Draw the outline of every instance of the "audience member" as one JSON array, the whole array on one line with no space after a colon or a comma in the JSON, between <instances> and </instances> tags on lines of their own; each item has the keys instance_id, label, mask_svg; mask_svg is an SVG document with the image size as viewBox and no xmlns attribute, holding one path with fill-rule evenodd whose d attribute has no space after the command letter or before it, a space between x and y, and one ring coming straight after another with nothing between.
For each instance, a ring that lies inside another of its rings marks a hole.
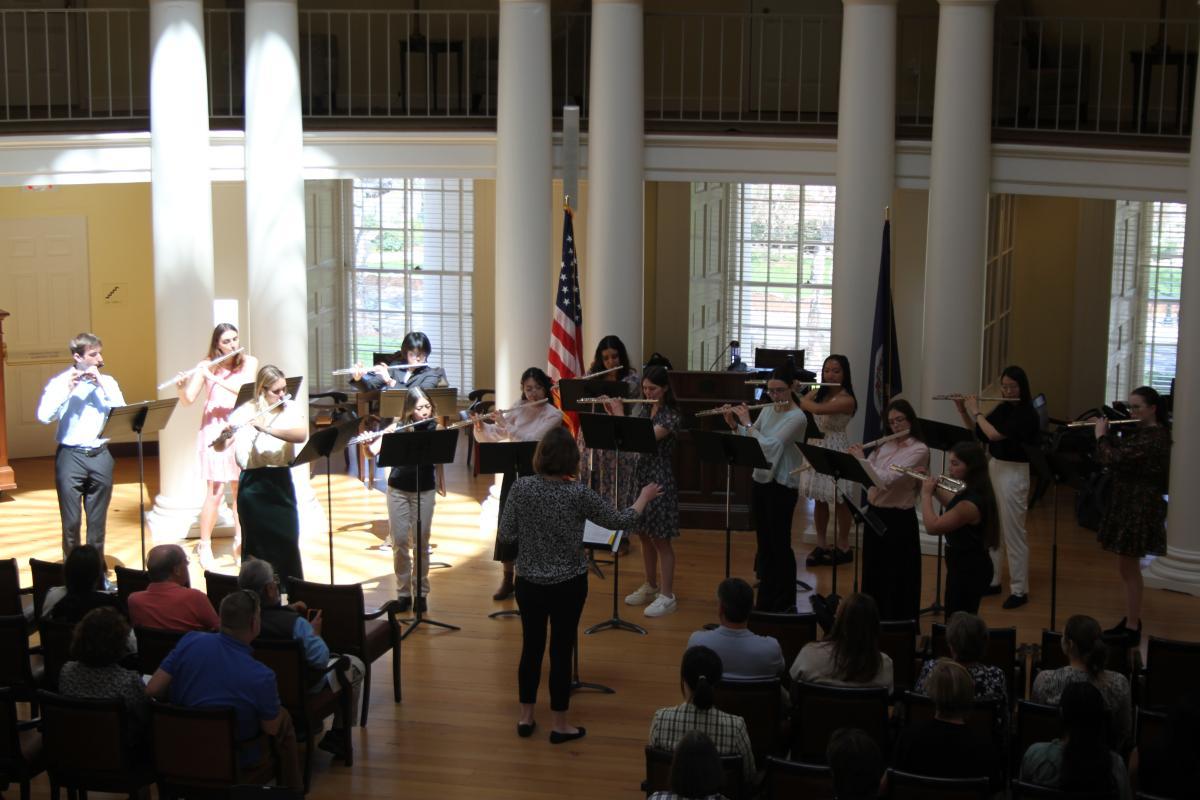
<instances>
[{"instance_id":1,"label":"audience member","mask_svg":"<svg viewBox=\"0 0 1200 800\"><path fill-rule=\"evenodd\" d=\"M1137 785L1138 791L1174 800L1194 797L1200 782L1200 729L1200 691L1191 691L1169 710L1165 739L1144 748L1140 746L1134 750L1130 763L1131 777Z\"/></svg>"},{"instance_id":2,"label":"audience member","mask_svg":"<svg viewBox=\"0 0 1200 800\"><path fill-rule=\"evenodd\" d=\"M265 757L254 742L261 732L271 737L278 783L299 791L303 786L294 727L287 710L281 707L274 673L254 658L250 646L261 630L260 604L256 592L237 591L229 594L220 603L220 633L190 632L184 636L153 675L146 689L148 694L185 707L233 707L237 716L236 736L243 745L239 754L242 768L255 768Z\"/></svg>"},{"instance_id":3,"label":"audience member","mask_svg":"<svg viewBox=\"0 0 1200 800\"><path fill-rule=\"evenodd\" d=\"M770 679L781 676L786 667L779 642L772 637L758 635L750 631L747 626L754 602L753 589L744 579L734 577L726 579L719 584L717 592L719 628L697 631L689 639L687 647L707 646L718 654L724 667L723 679L745 681Z\"/></svg>"},{"instance_id":4,"label":"audience member","mask_svg":"<svg viewBox=\"0 0 1200 800\"><path fill-rule=\"evenodd\" d=\"M861 729L853 728L840 728L833 733L827 746L826 758L833 780L834 796L839 800L875 800L879 795L885 768L884 759L877 742Z\"/></svg>"},{"instance_id":5,"label":"audience member","mask_svg":"<svg viewBox=\"0 0 1200 800\"><path fill-rule=\"evenodd\" d=\"M946 644L954 661L965 667L973 679L975 699L997 699L1002 701L1002 708L1007 712L1009 701L1006 676L1003 670L996 666L983 663L988 641L988 629L981 617L964 611L952 614L946 628ZM913 689L918 693L927 694L926 682L938 659L930 659L925 662Z\"/></svg>"},{"instance_id":6,"label":"audience member","mask_svg":"<svg viewBox=\"0 0 1200 800\"><path fill-rule=\"evenodd\" d=\"M658 791L650 795L649 800L723 800L720 790L723 776L719 754L711 739L700 731L690 731L681 738L675 750L670 773L670 791Z\"/></svg>"},{"instance_id":7,"label":"audience member","mask_svg":"<svg viewBox=\"0 0 1200 800\"><path fill-rule=\"evenodd\" d=\"M1036 702L1057 706L1066 687L1074 683L1089 682L1099 690L1110 717L1110 744L1119 752L1127 752L1132 745L1132 717L1130 684L1124 675L1104 668L1107 657L1107 648L1103 641L1100 625L1094 618L1084 615L1076 615L1067 620L1062 641L1062 648L1070 663L1065 667L1039 673L1033 684L1032 699Z\"/></svg>"},{"instance_id":8,"label":"audience member","mask_svg":"<svg viewBox=\"0 0 1200 800\"><path fill-rule=\"evenodd\" d=\"M755 783L756 767L744 718L720 711L714 707L714 687L724 672L721 659L710 647L698 646L690 648L684 653L681 666L681 689L685 702L677 706L658 709L654 715L650 731L650 745L672 751L684 735L691 731L699 731L709 736L720 754L740 754L743 759L743 773L747 784Z\"/></svg>"},{"instance_id":9,"label":"audience member","mask_svg":"<svg viewBox=\"0 0 1200 800\"><path fill-rule=\"evenodd\" d=\"M1042 742L1031 745L1022 759L1020 776L1023 781L1071 792L1110 792L1116 790L1120 800L1131 800L1131 791L1124 761L1117 753L1110 750L1107 743L1108 715L1101 692L1091 683L1075 681L1066 685L1061 694L1060 708L1063 725L1063 737L1049 742Z\"/></svg>"},{"instance_id":10,"label":"audience member","mask_svg":"<svg viewBox=\"0 0 1200 800\"><path fill-rule=\"evenodd\" d=\"M243 562L238 577L239 588L255 592L259 597L261 609L261 630L259 639L293 639L303 642L308 665L321 676L310 688L310 692L317 693L327 690L336 693L342 688L334 673L325 671L331 660L330 650L320 634L322 622L320 609L309 611L301 604L283 605L279 586L272 565L266 561L252 558ZM352 711L350 720L343 719L340 711L335 714L333 728L323 737L318 747L345 759L344 738L346 724L353 726L356 713ZM352 699L350 708L358 710L364 670L363 662L355 656L348 655L351 665L347 675L351 682Z\"/></svg>"},{"instance_id":11,"label":"audience member","mask_svg":"<svg viewBox=\"0 0 1200 800\"><path fill-rule=\"evenodd\" d=\"M216 631L220 626L220 621L208 598L203 592L190 588L187 554L180 546L172 544L154 546L146 557L150 584L146 590L131 594L128 599L130 619L135 626L177 631Z\"/></svg>"},{"instance_id":12,"label":"audience member","mask_svg":"<svg viewBox=\"0 0 1200 800\"><path fill-rule=\"evenodd\" d=\"M123 667L119 662L126 656L130 626L124 617L113 608L97 608L87 613L75 627L70 650L71 660L62 667L58 679L58 690L63 696L96 699L121 699L130 714L130 744L136 746L140 741L148 716L145 686L138 672Z\"/></svg>"},{"instance_id":13,"label":"audience member","mask_svg":"<svg viewBox=\"0 0 1200 800\"><path fill-rule=\"evenodd\" d=\"M919 775L946 778L968 778L987 777L993 780L998 779L1000 766L993 756L994 748L990 738L969 727L966 722L974 707L975 687L973 678L965 667L949 659L940 659L928 673L926 687L935 707L934 719L911 723L902 730L894 752L893 767L900 771Z\"/></svg>"},{"instance_id":14,"label":"audience member","mask_svg":"<svg viewBox=\"0 0 1200 800\"><path fill-rule=\"evenodd\" d=\"M125 614L116 596L104 591L104 564L99 551L91 545L82 545L74 548L68 555L64 564L64 586L51 588L47 594L43 606L43 616L55 621L78 624L88 612L98 608L111 608Z\"/></svg>"},{"instance_id":15,"label":"audience member","mask_svg":"<svg viewBox=\"0 0 1200 800\"><path fill-rule=\"evenodd\" d=\"M881 686L892 692L894 687L892 658L879 650L880 620L875 602L870 596L859 593L852 593L844 599L837 610L833 626L825 640L807 644L802 648L790 670L792 680L846 686Z\"/></svg>"}]
</instances>

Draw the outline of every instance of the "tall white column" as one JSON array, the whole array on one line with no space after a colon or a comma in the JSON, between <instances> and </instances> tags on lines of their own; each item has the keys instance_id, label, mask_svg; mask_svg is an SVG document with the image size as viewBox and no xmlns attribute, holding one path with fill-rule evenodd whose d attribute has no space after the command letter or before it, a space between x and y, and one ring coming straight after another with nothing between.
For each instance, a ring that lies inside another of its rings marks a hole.
<instances>
[{"instance_id":1,"label":"tall white column","mask_svg":"<svg viewBox=\"0 0 1200 800\"><path fill-rule=\"evenodd\" d=\"M959 421L951 403L930 404L925 398L938 392L968 392L979 387L981 363L981 324L983 308L988 196L990 176L991 126L990 117L994 0L940 0L926 254L922 372L920 404L924 414L950 423Z\"/></svg>"},{"instance_id":2,"label":"tall white column","mask_svg":"<svg viewBox=\"0 0 1200 800\"><path fill-rule=\"evenodd\" d=\"M844 0L836 166L837 180L833 293L832 351L848 356L863 409L872 384L870 368L871 320L876 298L884 210L891 202L895 178L895 60L897 21L896 0ZM864 415L855 414L850 440L860 441ZM808 368L819 372L820 364L810 363Z\"/></svg>"},{"instance_id":3,"label":"tall white column","mask_svg":"<svg viewBox=\"0 0 1200 800\"><path fill-rule=\"evenodd\" d=\"M552 125L551 121L550 0L500 0L496 199L495 349L497 404L508 407L519 395L519 376L528 366L545 366L550 326L550 263L542 256L550 239L556 206L551 203Z\"/></svg>"},{"instance_id":4,"label":"tall white column","mask_svg":"<svg viewBox=\"0 0 1200 800\"><path fill-rule=\"evenodd\" d=\"M162 381L204 358L212 327L213 275L213 246L206 69L202 0L152 0L150 7L150 94L152 219L157 361L157 376ZM196 452L201 406L196 403L190 407L178 407L169 426L159 434L160 493L146 518L154 541L184 538L198 516L204 493ZM176 396L174 385L159 393L161 398Z\"/></svg>"},{"instance_id":5,"label":"tall white column","mask_svg":"<svg viewBox=\"0 0 1200 800\"><path fill-rule=\"evenodd\" d=\"M588 195L586 259L582 266L585 276L584 301L585 359L600 336L617 334L625 343L635 367L642 362L644 200L643 173L643 5L641 0L592 0L589 110L588 115L587 160Z\"/></svg>"},{"instance_id":6,"label":"tall white column","mask_svg":"<svg viewBox=\"0 0 1200 800\"><path fill-rule=\"evenodd\" d=\"M1193 104L1192 134L1188 182L1188 199L1181 290L1178 348L1173 405L1173 442L1170 471L1167 555L1153 560L1144 571L1145 586L1170 589L1200 596L1200 494L1195 491L1195 476L1200 473L1200 454L1195 446L1200 430L1197 420L1200 413L1200 269L1200 110L1195 101L1200 99L1199 85Z\"/></svg>"}]
</instances>

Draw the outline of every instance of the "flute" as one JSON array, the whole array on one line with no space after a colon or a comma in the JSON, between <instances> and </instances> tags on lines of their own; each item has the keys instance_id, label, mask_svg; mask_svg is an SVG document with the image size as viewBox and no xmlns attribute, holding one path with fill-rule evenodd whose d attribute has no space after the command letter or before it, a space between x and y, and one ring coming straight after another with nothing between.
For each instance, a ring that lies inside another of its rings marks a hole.
<instances>
[{"instance_id":1,"label":"flute","mask_svg":"<svg viewBox=\"0 0 1200 800\"><path fill-rule=\"evenodd\" d=\"M842 387L842 384L829 382L806 382L793 384L793 386L803 389L814 389ZM750 379L743 382L747 385L755 385L764 386L768 383L768 379Z\"/></svg>"},{"instance_id":2,"label":"flute","mask_svg":"<svg viewBox=\"0 0 1200 800\"><path fill-rule=\"evenodd\" d=\"M905 437L910 435L910 431L902 431L883 436L875 440L862 444L861 446L864 451L868 449L873 448L884 443Z\"/></svg>"},{"instance_id":3,"label":"flute","mask_svg":"<svg viewBox=\"0 0 1200 800\"><path fill-rule=\"evenodd\" d=\"M1012 398L1000 396L977 396L976 400L987 402L1021 402L1020 397ZM965 400L969 395L958 393L951 393L949 394L941 394L932 396L932 400Z\"/></svg>"},{"instance_id":4,"label":"flute","mask_svg":"<svg viewBox=\"0 0 1200 800\"><path fill-rule=\"evenodd\" d=\"M1067 423L1066 428L1072 428L1092 427L1097 424L1097 420L1086 420L1082 421L1075 421ZM1115 420L1107 420L1109 425L1115 425L1134 424L1140 421L1136 419L1117 419Z\"/></svg>"},{"instance_id":5,"label":"flute","mask_svg":"<svg viewBox=\"0 0 1200 800\"><path fill-rule=\"evenodd\" d=\"M367 443L388 434L400 432L414 427L429 420L418 420L413 422L398 426L393 424L376 431L366 432L353 437L347 442L347 446L365 443Z\"/></svg>"},{"instance_id":6,"label":"flute","mask_svg":"<svg viewBox=\"0 0 1200 800\"><path fill-rule=\"evenodd\" d=\"M525 408L541 405L548 402L550 398L543 398L539 400L526 403L522 405L506 409L497 409L482 415L469 419L461 420L446 426L445 430L454 430L473 425L476 421L480 421L498 416L501 416Z\"/></svg>"},{"instance_id":7,"label":"flute","mask_svg":"<svg viewBox=\"0 0 1200 800\"><path fill-rule=\"evenodd\" d=\"M697 412L693 414L694 417L717 416L733 410L738 405L729 404L722 406ZM746 405L747 410L754 410L761 409L778 404L774 402L767 402L758 404Z\"/></svg>"},{"instance_id":8,"label":"flute","mask_svg":"<svg viewBox=\"0 0 1200 800\"><path fill-rule=\"evenodd\" d=\"M230 426L208 445L214 447L221 442L229 440L239 430L247 425L251 424L260 417L280 406L290 401L292 398L290 394L285 393L280 400L257 413L244 422Z\"/></svg>"},{"instance_id":9,"label":"flute","mask_svg":"<svg viewBox=\"0 0 1200 800\"><path fill-rule=\"evenodd\" d=\"M966 485L965 481L961 481L945 475L939 475L937 478L937 487L953 494L957 494L965 489ZM912 469L896 464L890 466L891 470L914 478L920 481L926 480L929 476Z\"/></svg>"},{"instance_id":10,"label":"flute","mask_svg":"<svg viewBox=\"0 0 1200 800\"><path fill-rule=\"evenodd\" d=\"M618 366L615 367L580 376L577 380L582 380L591 379L621 370L624 367Z\"/></svg>"},{"instance_id":11,"label":"flute","mask_svg":"<svg viewBox=\"0 0 1200 800\"><path fill-rule=\"evenodd\" d=\"M220 363L242 352L245 347L240 347L235 350L211 361L208 366L212 366ZM178 377L167 380L158 385L157 389L162 390L167 388L177 382ZM189 378L198 371L201 367L194 367L181 374L185 378Z\"/></svg>"},{"instance_id":12,"label":"flute","mask_svg":"<svg viewBox=\"0 0 1200 800\"><path fill-rule=\"evenodd\" d=\"M612 400L619 400L624 404L648 404L658 402L653 400L638 398L613 398L591 397L584 397L576 401L580 404L602 404Z\"/></svg>"},{"instance_id":13,"label":"flute","mask_svg":"<svg viewBox=\"0 0 1200 800\"><path fill-rule=\"evenodd\" d=\"M359 366L346 368L337 369L330 371L333 376L352 374L356 371L360 371L364 373L372 371L374 367L370 368ZM409 371L422 368L429 366L427 363L411 365L388 365L389 370L393 369Z\"/></svg>"}]
</instances>

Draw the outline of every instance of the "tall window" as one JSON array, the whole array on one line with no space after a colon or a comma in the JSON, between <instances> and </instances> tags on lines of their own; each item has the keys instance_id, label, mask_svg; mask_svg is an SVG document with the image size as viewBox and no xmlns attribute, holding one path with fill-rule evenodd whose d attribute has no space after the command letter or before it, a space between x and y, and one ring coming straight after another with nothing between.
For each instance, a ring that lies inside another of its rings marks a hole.
<instances>
[{"instance_id":1,"label":"tall window","mask_svg":"<svg viewBox=\"0 0 1200 800\"><path fill-rule=\"evenodd\" d=\"M1012 273L1014 242L1014 217L1015 205L1013 195L990 195L986 268L982 359L980 387L984 387L999 379L1000 372L1008 363L1011 326L1012 292Z\"/></svg>"},{"instance_id":2,"label":"tall window","mask_svg":"<svg viewBox=\"0 0 1200 800\"><path fill-rule=\"evenodd\" d=\"M835 194L835 187L768 184L741 184L731 186L729 207L731 231L726 287L728 302L728 339L739 339L743 352L752 357L753 348L805 349L805 366L820 365L830 352Z\"/></svg>"},{"instance_id":3,"label":"tall window","mask_svg":"<svg viewBox=\"0 0 1200 800\"><path fill-rule=\"evenodd\" d=\"M395 180L357 180L352 183L351 268L349 272L351 307L349 334L352 359L370 364L374 353L390 353L398 350L407 331L423 331L434 346L429 362L444 368L450 383L464 394L474 387L472 289L473 253L473 186L471 180L399 179Z\"/></svg>"}]
</instances>

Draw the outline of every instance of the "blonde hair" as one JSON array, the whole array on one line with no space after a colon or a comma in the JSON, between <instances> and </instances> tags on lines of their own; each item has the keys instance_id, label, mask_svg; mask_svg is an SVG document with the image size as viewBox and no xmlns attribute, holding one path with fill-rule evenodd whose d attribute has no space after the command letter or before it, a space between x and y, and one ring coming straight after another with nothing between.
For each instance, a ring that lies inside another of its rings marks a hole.
<instances>
[{"instance_id":1,"label":"blonde hair","mask_svg":"<svg viewBox=\"0 0 1200 800\"><path fill-rule=\"evenodd\" d=\"M926 681L926 691L935 704L936 713L941 717L965 718L973 708L975 696L974 680L968 670L962 665L948 658L940 658L933 667Z\"/></svg>"},{"instance_id":2,"label":"blonde hair","mask_svg":"<svg viewBox=\"0 0 1200 800\"><path fill-rule=\"evenodd\" d=\"M271 364L261 366L256 377L254 393L254 401L259 411L264 410L271 404L265 401L264 395L268 386L280 380L285 380L286 376L280 368Z\"/></svg>"}]
</instances>

